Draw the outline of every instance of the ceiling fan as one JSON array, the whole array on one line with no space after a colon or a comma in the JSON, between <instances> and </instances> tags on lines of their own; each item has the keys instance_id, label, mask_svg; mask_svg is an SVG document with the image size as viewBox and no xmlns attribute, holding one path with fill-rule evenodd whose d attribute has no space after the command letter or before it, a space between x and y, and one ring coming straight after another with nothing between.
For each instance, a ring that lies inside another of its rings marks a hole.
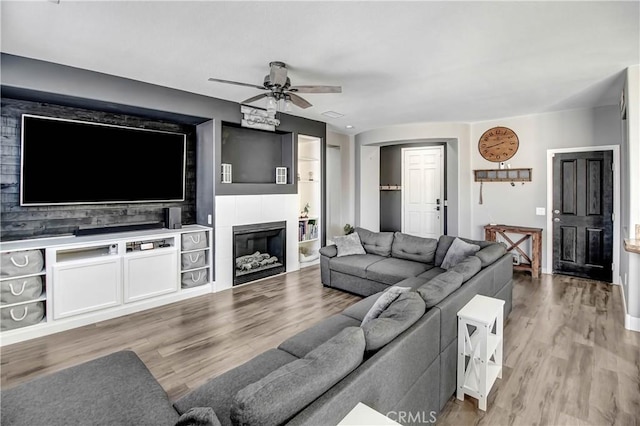
<instances>
[{"instance_id":1,"label":"ceiling fan","mask_svg":"<svg viewBox=\"0 0 640 426\"><path fill-rule=\"evenodd\" d=\"M231 84L255 88L263 90L268 90L268 92L244 100L241 104L248 104L266 97L273 103L273 108L281 100L288 101L301 108L306 109L313 105L295 93L310 93L314 94L323 93L342 93L342 86L308 85L292 86L289 78L287 75L287 67L284 62L274 61L269 63L270 69L270 73L264 77L264 81L262 86L252 84L213 78L209 78L208 81Z\"/></svg>"}]
</instances>

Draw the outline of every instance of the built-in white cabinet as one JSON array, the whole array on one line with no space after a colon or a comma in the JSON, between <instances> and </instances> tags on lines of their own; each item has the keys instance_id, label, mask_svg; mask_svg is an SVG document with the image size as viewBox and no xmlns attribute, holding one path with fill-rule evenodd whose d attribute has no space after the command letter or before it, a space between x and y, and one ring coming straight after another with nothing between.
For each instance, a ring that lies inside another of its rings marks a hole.
<instances>
[{"instance_id":1,"label":"built-in white cabinet","mask_svg":"<svg viewBox=\"0 0 640 426\"><path fill-rule=\"evenodd\" d=\"M323 213L322 198L322 178L321 155L322 139L315 137L298 135L298 174L297 178L300 212L299 216L298 243L299 260L301 268L319 263L319 255L321 228L321 217Z\"/></svg>"},{"instance_id":2,"label":"built-in white cabinet","mask_svg":"<svg viewBox=\"0 0 640 426\"><path fill-rule=\"evenodd\" d=\"M0 323L2 327L0 343L4 345L135 312L207 293L212 292L212 228L196 225L188 225L180 229L164 229L75 237L59 237L8 242L0 244L0 259L2 263L0 274Z\"/></svg>"},{"instance_id":3,"label":"built-in white cabinet","mask_svg":"<svg viewBox=\"0 0 640 426\"><path fill-rule=\"evenodd\" d=\"M53 319L59 319L120 305L122 300L121 293L121 262L118 256L103 256L101 257L64 261L52 265L53 301Z\"/></svg>"},{"instance_id":4,"label":"built-in white cabinet","mask_svg":"<svg viewBox=\"0 0 640 426\"><path fill-rule=\"evenodd\" d=\"M179 280L177 270L177 260L178 256L176 247L162 248L156 252L150 251L145 251L125 254L123 258L124 274L124 303L128 303L165 294L176 292L179 290Z\"/></svg>"}]
</instances>

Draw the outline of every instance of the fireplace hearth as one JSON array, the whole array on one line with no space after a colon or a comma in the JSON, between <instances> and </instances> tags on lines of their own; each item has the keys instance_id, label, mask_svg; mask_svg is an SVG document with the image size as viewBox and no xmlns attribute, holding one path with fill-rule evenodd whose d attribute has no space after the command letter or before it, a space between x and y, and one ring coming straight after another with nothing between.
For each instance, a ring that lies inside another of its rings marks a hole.
<instances>
[{"instance_id":1,"label":"fireplace hearth","mask_svg":"<svg viewBox=\"0 0 640 426\"><path fill-rule=\"evenodd\" d=\"M286 272L286 221L237 226L233 226L233 286Z\"/></svg>"}]
</instances>

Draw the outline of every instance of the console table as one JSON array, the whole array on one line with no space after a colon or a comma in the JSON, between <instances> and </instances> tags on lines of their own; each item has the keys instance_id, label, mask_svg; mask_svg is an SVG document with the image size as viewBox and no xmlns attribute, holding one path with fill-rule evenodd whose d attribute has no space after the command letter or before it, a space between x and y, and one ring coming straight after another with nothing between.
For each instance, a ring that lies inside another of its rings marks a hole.
<instances>
[{"instance_id":1,"label":"console table","mask_svg":"<svg viewBox=\"0 0 640 426\"><path fill-rule=\"evenodd\" d=\"M505 225L485 225L485 240L490 241L495 241L498 234L508 243L507 252L515 249L527 262L514 265L514 270L522 270L531 272L533 278L539 278L541 271L542 245L542 229L529 227ZM531 255L529 255L519 246L530 238L532 242L532 246ZM515 242L506 234L518 234L523 235L519 240Z\"/></svg>"}]
</instances>

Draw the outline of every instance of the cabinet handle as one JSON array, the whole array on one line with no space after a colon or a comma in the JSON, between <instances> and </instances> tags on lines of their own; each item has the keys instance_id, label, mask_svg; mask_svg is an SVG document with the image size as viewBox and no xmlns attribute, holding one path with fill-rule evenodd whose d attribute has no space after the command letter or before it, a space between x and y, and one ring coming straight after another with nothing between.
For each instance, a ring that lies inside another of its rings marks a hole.
<instances>
[{"instance_id":1,"label":"cabinet handle","mask_svg":"<svg viewBox=\"0 0 640 426\"><path fill-rule=\"evenodd\" d=\"M23 313L22 317L18 318L14 315L14 308L11 308L10 311L10 315L13 321L19 322L25 319L28 313L28 306L25 306L24 309L24 315Z\"/></svg>"},{"instance_id":2,"label":"cabinet handle","mask_svg":"<svg viewBox=\"0 0 640 426\"><path fill-rule=\"evenodd\" d=\"M194 244L198 244L200 241L200 235L198 234L194 235L196 236L191 235L189 236L192 241Z\"/></svg>"},{"instance_id":3,"label":"cabinet handle","mask_svg":"<svg viewBox=\"0 0 640 426\"><path fill-rule=\"evenodd\" d=\"M22 268L26 267L29 263L29 260L28 255L25 255L25 262L24 264L20 264L15 260L14 259L12 255L10 258L10 259L14 266L21 268Z\"/></svg>"},{"instance_id":4,"label":"cabinet handle","mask_svg":"<svg viewBox=\"0 0 640 426\"><path fill-rule=\"evenodd\" d=\"M195 260L192 256L194 255L190 254L189 253L189 258L192 263L194 263L199 259L200 253L195 253Z\"/></svg>"},{"instance_id":5,"label":"cabinet handle","mask_svg":"<svg viewBox=\"0 0 640 426\"><path fill-rule=\"evenodd\" d=\"M13 283L9 283L9 286L11 294L15 296L21 296L24 291L26 287L27 281L23 281L21 289L18 293L14 290Z\"/></svg>"}]
</instances>

